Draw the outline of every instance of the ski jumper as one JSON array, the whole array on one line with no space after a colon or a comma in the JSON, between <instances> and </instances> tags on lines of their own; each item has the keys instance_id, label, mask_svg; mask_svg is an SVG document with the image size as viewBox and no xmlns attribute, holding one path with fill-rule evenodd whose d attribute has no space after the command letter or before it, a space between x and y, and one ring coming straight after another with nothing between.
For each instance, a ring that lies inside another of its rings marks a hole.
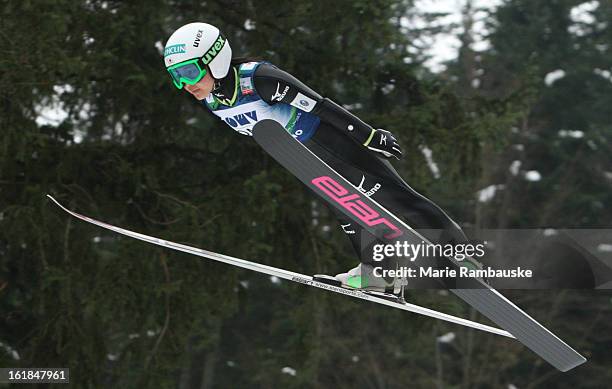
<instances>
[{"instance_id":1,"label":"ski jumper","mask_svg":"<svg viewBox=\"0 0 612 389\"><path fill-rule=\"evenodd\" d=\"M232 66L227 77L221 80L215 89L203 103L214 114L239 133L250 136L254 126L259 120L272 119L276 121L314 153L363 192L399 217L433 243L463 243L468 240L461 229L442 209L410 187L385 158L363 146L372 133L373 128L342 107L330 100L321 96L291 75L266 62L248 62ZM362 263L372 263L372 246L379 241L343 215L329 207L336 216L343 230L350 240Z\"/></svg>"}]
</instances>

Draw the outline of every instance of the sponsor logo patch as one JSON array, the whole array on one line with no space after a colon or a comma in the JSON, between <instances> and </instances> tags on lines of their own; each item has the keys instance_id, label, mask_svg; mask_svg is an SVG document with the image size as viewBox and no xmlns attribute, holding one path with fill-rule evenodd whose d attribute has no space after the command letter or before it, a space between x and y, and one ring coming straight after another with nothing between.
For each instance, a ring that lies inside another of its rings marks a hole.
<instances>
[{"instance_id":1,"label":"sponsor logo patch","mask_svg":"<svg viewBox=\"0 0 612 389\"><path fill-rule=\"evenodd\" d=\"M207 65L218 55L223 46L225 42L224 38L220 35L219 37L202 59L203 63Z\"/></svg>"},{"instance_id":2,"label":"sponsor logo patch","mask_svg":"<svg viewBox=\"0 0 612 389\"><path fill-rule=\"evenodd\" d=\"M199 47L199 44L201 40L202 34L203 36L203 32L202 30L198 30L196 34L196 37L193 44L194 47Z\"/></svg>"},{"instance_id":3,"label":"sponsor logo patch","mask_svg":"<svg viewBox=\"0 0 612 389\"><path fill-rule=\"evenodd\" d=\"M252 84L251 77L243 77L245 78L240 78L240 85L241 91L243 95L253 94L254 92Z\"/></svg>"},{"instance_id":4,"label":"sponsor logo patch","mask_svg":"<svg viewBox=\"0 0 612 389\"><path fill-rule=\"evenodd\" d=\"M259 63L255 62L250 62L242 64L240 69L243 70L251 70Z\"/></svg>"},{"instance_id":5,"label":"sponsor logo patch","mask_svg":"<svg viewBox=\"0 0 612 389\"><path fill-rule=\"evenodd\" d=\"M183 44L174 44L176 45L167 46L164 51L164 57L166 57L174 54L185 53L186 51L185 46L187 45Z\"/></svg>"},{"instance_id":6,"label":"sponsor logo patch","mask_svg":"<svg viewBox=\"0 0 612 389\"><path fill-rule=\"evenodd\" d=\"M367 190L363 187L363 185L365 181L365 177L366 176L362 175L362 179L360 183L357 187L357 189L361 192L367 197L371 197L377 191L381 188L381 184L380 183L376 183L371 189Z\"/></svg>"},{"instance_id":7,"label":"sponsor logo patch","mask_svg":"<svg viewBox=\"0 0 612 389\"><path fill-rule=\"evenodd\" d=\"M291 105L300 109L306 112L309 112L313 110L316 104L315 100L303 94L299 93L297 93L297 94L290 104Z\"/></svg>"},{"instance_id":8,"label":"sponsor logo patch","mask_svg":"<svg viewBox=\"0 0 612 389\"><path fill-rule=\"evenodd\" d=\"M276 91L271 97L271 101L281 101L286 95L290 88L287 84L283 90L282 93L279 93L280 85L280 83L277 83L277 86Z\"/></svg>"},{"instance_id":9,"label":"sponsor logo patch","mask_svg":"<svg viewBox=\"0 0 612 389\"><path fill-rule=\"evenodd\" d=\"M222 119L230 126L238 131L245 129L240 127L246 126L253 127L249 125L252 125L258 121L256 111L251 111L243 113L231 116L228 116ZM251 135L251 132L249 128L248 135Z\"/></svg>"}]
</instances>

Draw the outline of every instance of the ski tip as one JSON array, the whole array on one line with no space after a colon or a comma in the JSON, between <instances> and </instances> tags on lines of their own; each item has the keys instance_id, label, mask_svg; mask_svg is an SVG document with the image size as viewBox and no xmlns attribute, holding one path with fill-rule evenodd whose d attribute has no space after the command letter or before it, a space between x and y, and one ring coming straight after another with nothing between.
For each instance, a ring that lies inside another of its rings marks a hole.
<instances>
[{"instance_id":1,"label":"ski tip","mask_svg":"<svg viewBox=\"0 0 612 389\"><path fill-rule=\"evenodd\" d=\"M71 213L68 209L67 209L61 204L52 196L50 194L46 194L47 197L52 201L59 207L65 211Z\"/></svg>"},{"instance_id":2,"label":"ski tip","mask_svg":"<svg viewBox=\"0 0 612 389\"><path fill-rule=\"evenodd\" d=\"M57 205L61 207L61 204L52 196L50 194L46 194L46 198L47 197L51 200Z\"/></svg>"}]
</instances>

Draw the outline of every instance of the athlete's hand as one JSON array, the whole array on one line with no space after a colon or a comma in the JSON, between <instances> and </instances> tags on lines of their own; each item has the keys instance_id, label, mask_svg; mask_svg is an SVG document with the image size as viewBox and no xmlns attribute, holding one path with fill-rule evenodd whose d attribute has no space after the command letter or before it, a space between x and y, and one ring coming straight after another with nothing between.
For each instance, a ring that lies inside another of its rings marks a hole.
<instances>
[{"instance_id":1,"label":"athlete's hand","mask_svg":"<svg viewBox=\"0 0 612 389\"><path fill-rule=\"evenodd\" d=\"M399 144L391 132L381 129L374 129L368 140L364 144L367 148L371 150L381 154L387 158L395 157L399 160L402 156L402 152Z\"/></svg>"}]
</instances>

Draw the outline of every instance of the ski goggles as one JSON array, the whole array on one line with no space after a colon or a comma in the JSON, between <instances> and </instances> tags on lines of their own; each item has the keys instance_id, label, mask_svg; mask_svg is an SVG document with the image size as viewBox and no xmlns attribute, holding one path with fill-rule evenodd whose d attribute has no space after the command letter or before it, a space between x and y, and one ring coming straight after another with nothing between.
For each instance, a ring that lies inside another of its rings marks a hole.
<instances>
[{"instance_id":1,"label":"ski goggles","mask_svg":"<svg viewBox=\"0 0 612 389\"><path fill-rule=\"evenodd\" d=\"M170 74L174 84L177 89L182 89L185 84L189 85L193 85L200 81L207 73L207 68L200 63L200 59L196 58L173 65L167 68L167 70Z\"/></svg>"}]
</instances>

